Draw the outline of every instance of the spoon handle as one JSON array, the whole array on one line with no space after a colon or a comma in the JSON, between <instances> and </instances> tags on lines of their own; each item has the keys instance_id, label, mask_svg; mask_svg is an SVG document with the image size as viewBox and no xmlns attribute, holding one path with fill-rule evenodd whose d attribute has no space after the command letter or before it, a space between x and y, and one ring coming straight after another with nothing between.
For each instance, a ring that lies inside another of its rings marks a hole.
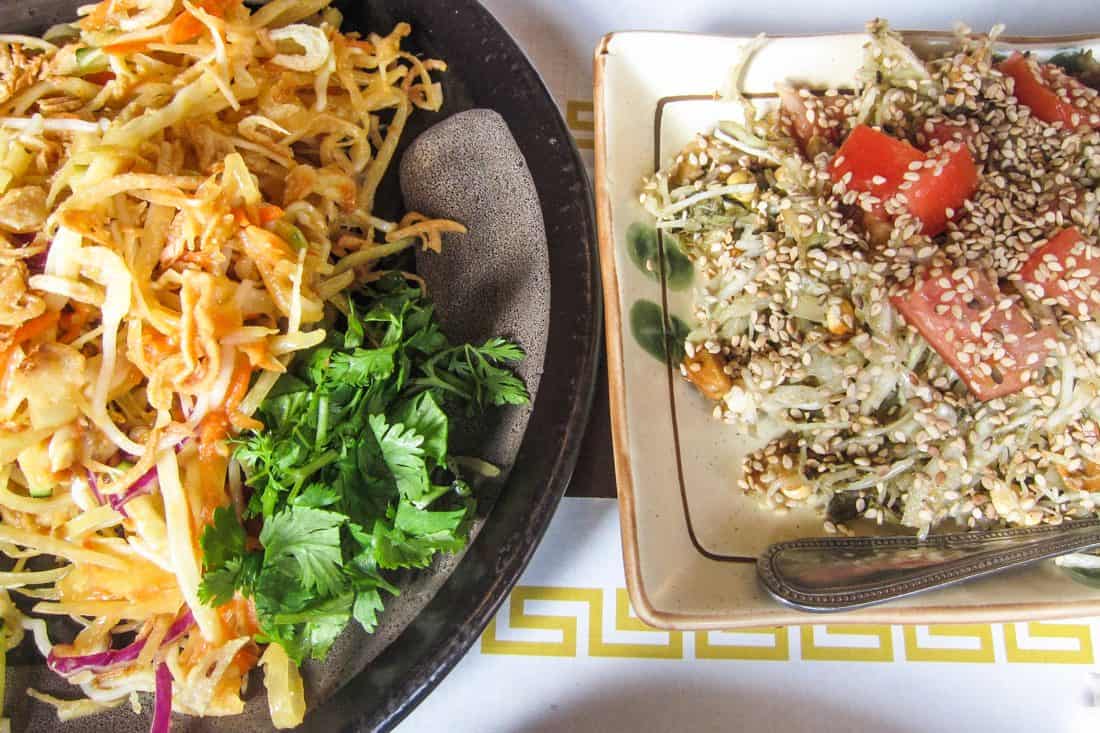
<instances>
[{"instance_id":1,"label":"spoon handle","mask_svg":"<svg viewBox=\"0 0 1100 733\"><path fill-rule=\"evenodd\" d=\"M878 603L979 577L1053 557L1100 546L1100 518L1068 522L1062 525L1014 529L1002 529L930 536L922 540L915 537L834 537L794 540L771 545L757 561L758 574L766 589L781 602L802 610L823 612L844 610Z\"/></svg>"}]
</instances>

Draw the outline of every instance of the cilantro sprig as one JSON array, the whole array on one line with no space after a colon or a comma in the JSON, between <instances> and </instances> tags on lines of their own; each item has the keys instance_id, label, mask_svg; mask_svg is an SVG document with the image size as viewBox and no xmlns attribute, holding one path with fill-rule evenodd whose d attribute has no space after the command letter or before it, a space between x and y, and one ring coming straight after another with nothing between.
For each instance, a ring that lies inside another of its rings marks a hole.
<instances>
[{"instance_id":1,"label":"cilantro sprig","mask_svg":"<svg viewBox=\"0 0 1100 733\"><path fill-rule=\"evenodd\" d=\"M419 290L393 274L356 294L324 343L296 362L277 384L256 413L265 428L241 434L233 453L244 468L251 493L244 519L261 521L258 537L250 538L232 508L219 508L200 538L205 560L199 599L215 607L230 601L238 591L254 601L263 641L281 644L296 662L323 656L353 617L369 632L375 629L385 593L398 594L389 572L428 566L439 552L456 553L466 545L474 504L470 489L447 457L451 416L458 412L473 414L494 406L527 403L527 389L509 368L525 356L520 348L504 339L492 338L481 344L452 345L440 330L431 306Z\"/></svg>"}]
</instances>

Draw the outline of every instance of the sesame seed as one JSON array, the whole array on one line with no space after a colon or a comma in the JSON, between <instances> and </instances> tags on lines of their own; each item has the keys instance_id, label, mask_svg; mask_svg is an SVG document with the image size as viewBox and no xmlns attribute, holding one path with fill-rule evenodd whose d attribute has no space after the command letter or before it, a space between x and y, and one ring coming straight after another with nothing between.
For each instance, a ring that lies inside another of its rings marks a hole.
<instances>
[{"instance_id":1,"label":"sesame seed","mask_svg":"<svg viewBox=\"0 0 1100 733\"><path fill-rule=\"evenodd\" d=\"M881 83L879 92L893 85L900 96L878 97L876 111L886 132L900 138L911 128L920 133L909 141L922 145L940 129L939 152L908 165L896 196L878 196L888 178L874 175L869 192L854 189L852 171L832 183L827 152L812 160L788 153L781 168L705 136L681 158L707 167L640 196L646 209L722 185L734 173L747 170L760 185L747 209L732 199L708 200L661 222L665 232L678 240L698 274L691 349L721 359L721 373L744 390L753 406L742 415L720 401L713 409L716 418L746 432L767 416L783 420L793 428L746 458L738 486L779 512L792 503L778 490L781 471L802 471L811 496L798 502L824 511L832 492L820 490L832 475L856 469L876 481L851 498L847 511L879 523L906 521L926 529L949 516L974 527L996 522L1021 523L1030 511L1050 523L1092 514L1096 508L1059 483L1039 497L1035 477L1084 470L1080 457L1100 438L1100 428L1082 411L1070 416L1066 428L1047 432L1046 417L1059 407L1062 370L1068 359L1081 379L1100 379L1100 366L1076 338L1100 303L1100 277L1093 275L1100 225L1087 215L1095 208L1095 171L1100 170L1100 132L1043 123L1017 102L1006 79L968 46L929 63L929 82ZM964 204L944 209L948 231L930 238L907 209L925 170L942 177L963 136L981 171L978 188ZM929 277L934 283L926 311L940 336L927 336L888 304ZM1020 273L1036 249L1072 222L1088 240L1065 257L1050 253L1026 282ZM857 109L849 100L843 113L802 89L809 124L843 135ZM1024 386L1017 394L983 403L974 396L959 374L1004 384L1015 374ZM995 486L1008 488L1019 498L1020 517L999 515L989 495ZM889 218L873 240L856 207ZM771 118L750 125L779 152L790 138L771 138ZM774 395L799 395L796 408L765 408ZM966 458L972 450L1000 452L989 466ZM1065 99L1087 111L1096 96L1072 92ZM838 516L828 518L827 533L851 532ZM917 463L895 475L890 469L909 456ZM885 69L897 62L871 45ZM951 364L938 352L942 342L952 351ZM910 491L924 498L910 511ZM727 220L714 232L704 222ZM1054 327L1062 330L1057 340L1045 337ZM1001 294L989 294L984 282L992 283Z\"/></svg>"}]
</instances>

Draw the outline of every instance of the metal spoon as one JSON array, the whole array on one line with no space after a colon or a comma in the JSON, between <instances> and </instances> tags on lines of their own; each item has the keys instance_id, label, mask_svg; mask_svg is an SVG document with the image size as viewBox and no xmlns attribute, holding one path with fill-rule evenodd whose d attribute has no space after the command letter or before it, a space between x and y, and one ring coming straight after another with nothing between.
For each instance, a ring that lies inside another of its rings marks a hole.
<instances>
[{"instance_id":1,"label":"metal spoon","mask_svg":"<svg viewBox=\"0 0 1100 733\"><path fill-rule=\"evenodd\" d=\"M1100 547L1100 518L1069 522L1062 525L935 535L922 540L915 537L834 537L794 540L771 545L757 561L758 576L769 592L782 603L806 611L831 612L871 605L987 575L1069 553Z\"/></svg>"}]
</instances>

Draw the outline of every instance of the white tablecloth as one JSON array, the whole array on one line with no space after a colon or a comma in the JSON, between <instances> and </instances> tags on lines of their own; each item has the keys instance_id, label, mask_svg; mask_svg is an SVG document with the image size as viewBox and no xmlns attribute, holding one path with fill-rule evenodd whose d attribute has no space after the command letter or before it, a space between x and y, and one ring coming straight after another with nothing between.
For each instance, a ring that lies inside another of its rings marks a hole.
<instances>
[{"instance_id":1,"label":"white tablecloth","mask_svg":"<svg viewBox=\"0 0 1100 733\"><path fill-rule=\"evenodd\" d=\"M530 567L481 640L418 709L399 728L400 733L453 731L606 733L664 731L867 733L926 733L930 731L1010 732L1100 731L1100 708L1093 706L1100 619L1038 624L980 624L947 627L887 626L782 628L746 632L672 633L643 630L627 609L619 542L618 511L614 500L565 498Z\"/></svg>"},{"instance_id":2,"label":"white tablecloth","mask_svg":"<svg viewBox=\"0 0 1100 733\"><path fill-rule=\"evenodd\" d=\"M752 633L667 633L644 629L630 614L624 587L616 505L612 500L566 499L528 570L479 643L399 729L402 733L450 731L506 732L519 731L874 731L882 733L952 730L989 731L1100 731L1100 708L1094 706L1100 619L1046 624L984 624L961 626L770 629ZM1013 34L1100 33L1100 3L1096 0L924 3L898 9L866 0L842 4L809 1L740 3L691 0L630 2L585 0L484 0L533 60L565 113L575 137L591 165L592 133L591 57L599 37L612 30L657 29L737 34L822 32L858 29L865 20L883 14L897 27L943 29L959 19L982 31L1001 21Z\"/></svg>"}]
</instances>

